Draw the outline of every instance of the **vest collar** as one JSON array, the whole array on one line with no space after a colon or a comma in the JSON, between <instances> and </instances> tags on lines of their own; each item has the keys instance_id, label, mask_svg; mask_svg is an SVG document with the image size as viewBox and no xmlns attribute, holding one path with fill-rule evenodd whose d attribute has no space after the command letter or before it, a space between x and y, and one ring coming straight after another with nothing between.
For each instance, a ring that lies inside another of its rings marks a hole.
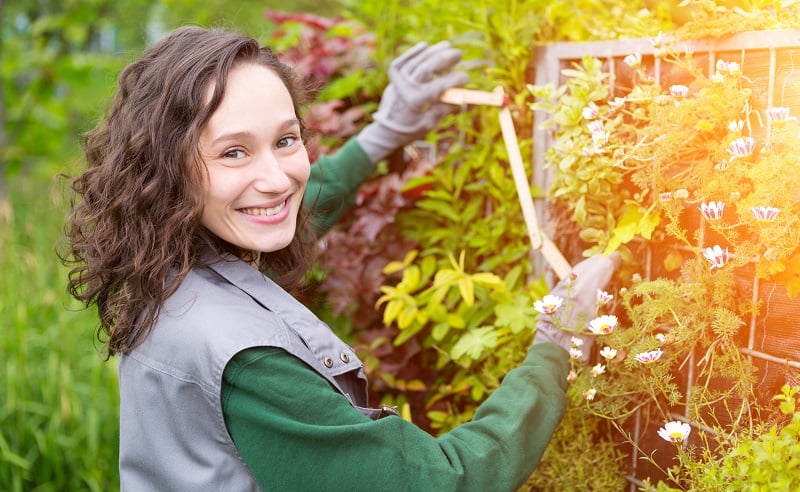
<instances>
[{"instance_id":1,"label":"vest collar","mask_svg":"<svg viewBox=\"0 0 800 492\"><path fill-rule=\"evenodd\" d=\"M265 308L274 313L284 320L290 329L296 332L322 365L333 376L361 368L362 364L352 349L335 335L326 324L321 321L301 303L261 272L232 255L224 255L219 260L209 264L209 268L245 293Z\"/></svg>"}]
</instances>

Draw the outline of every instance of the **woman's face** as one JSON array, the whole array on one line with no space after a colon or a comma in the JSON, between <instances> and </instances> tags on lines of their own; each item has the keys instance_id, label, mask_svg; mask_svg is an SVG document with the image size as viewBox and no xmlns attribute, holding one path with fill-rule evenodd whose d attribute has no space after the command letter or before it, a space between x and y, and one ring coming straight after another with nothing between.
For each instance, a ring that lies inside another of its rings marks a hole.
<instances>
[{"instance_id":1,"label":"woman's face","mask_svg":"<svg viewBox=\"0 0 800 492\"><path fill-rule=\"evenodd\" d=\"M290 94L279 77L270 69L254 64L242 64L232 69L229 74L225 93L221 102L200 135L199 148L207 168L201 224L218 237L245 251L256 252L272 252L286 247L294 237L298 213L310 170L308 155L300 136L300 128Z\"/></svg>"}]
</instances>

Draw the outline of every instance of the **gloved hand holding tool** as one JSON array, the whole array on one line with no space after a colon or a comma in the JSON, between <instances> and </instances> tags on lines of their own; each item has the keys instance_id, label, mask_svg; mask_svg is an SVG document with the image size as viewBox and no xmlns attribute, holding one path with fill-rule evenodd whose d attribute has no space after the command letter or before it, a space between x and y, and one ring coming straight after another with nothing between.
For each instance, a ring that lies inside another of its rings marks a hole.
<instances>
[{"instance_id":1,"label":"gloved hand holding tool","mask_svg":"<svg viewBox=\"0 0 800 492\"><path fill-rule=\"evenodd\" d=\"M447 89L465 84L469 80L466 72L450 71L461 59L461 51L452 47L449 42L443 41L430 46L426 43L420 42L391 63L389 74L390 83L383 93L378 109L372 116L373 122L368 125L357 135L356 139L372 162L378 162L395 150L422 138L438 124L442 117L455 110L454 106L439 101L440 95Z\"/></svg>"},{"instance_id":2,"label":"gloved hand holding tool","mask_svg":"<svg viewBox=\"0 0 800 492\"><path fill-rule=\"evenodd\" d=\"M590 321L596 317L596 308L598 304L598 292L605 289L620 262L620 257L617 252L610 255L596 255L583 260L574 266L571 275L564 278L554 287L550 294L559 297L565 301L563 307L553 315L540 314L533 343L548 342L553 342L569 350L573 335L581 338L584 342L582 349L585 361L588 357L595 336L588 332L587 326ZM558 317L558 324L577 330L574 332L559 329L553 321L552 316Z\"/></svg>"}]
</instances>

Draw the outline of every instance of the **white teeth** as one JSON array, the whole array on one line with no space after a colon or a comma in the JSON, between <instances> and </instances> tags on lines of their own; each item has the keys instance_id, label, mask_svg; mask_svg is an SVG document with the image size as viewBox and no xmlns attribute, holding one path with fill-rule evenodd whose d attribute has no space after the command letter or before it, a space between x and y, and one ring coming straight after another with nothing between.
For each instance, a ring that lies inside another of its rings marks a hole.
<instances>
[{"instance_id":1,"label":"white teeth","mask_svg":"<svg viewBox=\"0 0 800 492\"><path fill-rule=\"evenodd\" d=\"M283 202L275 207L267 208L247 208L241 209L242 212L249 215L266 216L276 215L282 211L285 205L285 202Z\"/></svg>"}]
</instances>

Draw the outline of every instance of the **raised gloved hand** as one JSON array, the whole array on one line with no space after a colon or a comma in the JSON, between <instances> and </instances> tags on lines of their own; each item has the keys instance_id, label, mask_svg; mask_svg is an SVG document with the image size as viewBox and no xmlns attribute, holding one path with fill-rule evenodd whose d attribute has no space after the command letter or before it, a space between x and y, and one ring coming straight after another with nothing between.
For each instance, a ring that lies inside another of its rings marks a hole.
<instances>
[{"instance_id":1,"label":"raised gloved hand","mask_svg":"<svg viewBox=\"0 0 800 492\"><path fill-rule=\"evenodd\" d=\"M444 90L463 85L469 80L466 73L457 71L449 72L461 58L461 51L451 47L449 42L443 41L431 46L423 42L417 44L391 63L389 74L390 83L383 93L378 109L372 116L373 122L366 126L356 138L360 145L372 162L378 162L396 149L402 147L411 142L423 138L447 114L457 107L437 101Z\"/></svg>"},{"instance_id":2,"label":"raised gloved hand","mask_svg":"<svg viewBox=\"0 0 800 492\"><path fill-rule=\"evenodd\" d=\"M546 342L553 342L569 350L572 344L571 340L574 335L585 341L581 348L584 360L588 359L590 350L594 337L588 330L587 326L596 316L596 309L598 305L598 291L604 290L620 262L620 257L617 252L607 256L596 255L583 260L574 266L571 275L562 279L550 293L564 300L563 305L552 315L540 314L533 343ZM559 326L575 330L574 332L559 329Z\"/></svg>"}]
</instances>

